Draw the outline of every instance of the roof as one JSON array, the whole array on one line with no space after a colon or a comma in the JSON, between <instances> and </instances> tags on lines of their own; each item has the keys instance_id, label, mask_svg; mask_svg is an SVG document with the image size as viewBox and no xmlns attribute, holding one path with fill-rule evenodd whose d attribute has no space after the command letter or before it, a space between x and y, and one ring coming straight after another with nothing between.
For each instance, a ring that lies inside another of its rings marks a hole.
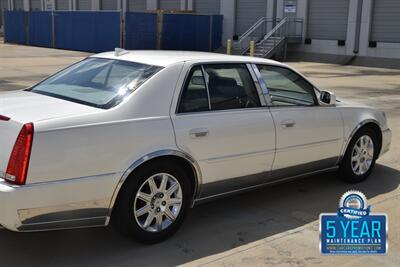
<instances>
[{"instance_id":1,"label":"roof","mask_svg":"<svg viewBox=\"0 0 400 267\"><path fill-rule=\"evenodd\" d=\"M146 64L159 66L166 67L173 64L181 62L193 61L204 62L213 62L213 61L253 63L259 63L275 65L286 65L275 61L261 58L244 56L236 56L223 54L203 52L183 51L174 51L152 50L137 50L133 51L127 51L117 57L114 52L107 52L94 55L92 57L106 58L123 60Z\"/></svg>"}]
</instances>

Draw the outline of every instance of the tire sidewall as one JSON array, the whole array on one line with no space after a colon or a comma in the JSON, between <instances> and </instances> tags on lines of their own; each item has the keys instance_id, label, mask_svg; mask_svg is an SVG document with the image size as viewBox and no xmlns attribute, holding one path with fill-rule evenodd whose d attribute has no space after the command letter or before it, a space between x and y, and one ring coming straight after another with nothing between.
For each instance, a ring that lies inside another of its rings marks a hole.
<instances>
[{"instance_id":1,"label":"tire sidewall","mask_svg":"<svg viewBox=\"0 0 400 267\"><path fill-rule=\"evenodd\" d=\"M179 228L183 222L184 218L190 207L190 185L187 179L187 175L183 169L176 165L160 162L158 162L139 169L125 182L117 200L115 214L113 222L122 233L129 235L138 241L147 244L151 244L163 241L174 234ZM135 197L142 184L150 177L158 173L166 173L171 175L177 179L182 189L182 206L178 216L172 224L168 228L156 233L146 231L139 226L134 216L134 207Z\"/></svg>"}]
</instances>

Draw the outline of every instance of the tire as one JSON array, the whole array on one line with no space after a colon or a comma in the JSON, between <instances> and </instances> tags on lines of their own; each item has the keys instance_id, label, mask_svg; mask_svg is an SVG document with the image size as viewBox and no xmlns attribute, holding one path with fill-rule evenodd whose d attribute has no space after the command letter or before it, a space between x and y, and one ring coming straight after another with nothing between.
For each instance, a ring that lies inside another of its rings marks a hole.
<instances>
[{"instance_id":1,"label":"tire","mask_svg":"<svg viewBox=\"0 0 400 267\"><path fill-rule=\"evenodd\" d=\"M128 236L139 242L147 244L154 244L165 240L172 236L181 226L190 206L190 183L184 170L177 165L168 161L157 161L140 168L132 175L128 179L124 184L118 196L112 217L112 222L116 229L123 234ZM162 182L167 176L165 190L160 190ZM158 189L153 192L150 190L151 178L154 182L153 187ZM167 191L174 191L170 198ZM180 209L178 203L181 198ZM162 224L157 222L163 220ZM151 220L151 215L155 217ZM179 188L175 190L178 185Z\"/></svg>"},{"instance_id":2,"label":"tire","mask_svg":"<svg viewBox=\"0 0 400 267\"><path fill-rule=\"evenodd\" d=\"M350 142L340 165L339 170L339 174L340 178L347 182L352 183L358 183L366 180L373 170L379 151L378 139L376 133L370 128L362 128L354 135ZM372 144L362 147L365 149L360 150L361 142L367 143L372 142ZM373 151L370 149L373 148ZM361 152L359 153L357 151Z\"/></svg>"}]
</instances>

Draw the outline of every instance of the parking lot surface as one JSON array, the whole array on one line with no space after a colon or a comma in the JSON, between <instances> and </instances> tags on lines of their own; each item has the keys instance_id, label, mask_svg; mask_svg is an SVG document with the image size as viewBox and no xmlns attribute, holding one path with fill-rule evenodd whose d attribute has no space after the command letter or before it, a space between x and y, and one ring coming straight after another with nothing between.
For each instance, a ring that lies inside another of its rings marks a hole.
<instances>
[{"instance_id":1,"label":"parking lot surface","mask_svg":"<svg viewBox=\"0 0 400 267\"><path fill-rule=\"evenodd\" d=\"M321 174L288 183L265 188L197 206L190 213L181 230L169 240L160 244L149 246L139 244L119 235L111 227L38 233L15 233L4 230L0 230L0 266L172 266L176 265L201 266L399 266L400 260L400 117L400 70L385 69L305 62L288 63L310 78L318 87L335 92L340 97L378 107L386 112L390 126L393 132L393 141L391 151L379 160L375 170L369 179L361 184L349 185L337 179L334 173ZM387 213L389 217L389 253L385 256L321 256L319 252L319 240L318 219L320 213L337 211L339 197L350 188L360 190L366 194L372 207L372 211ZM0 91L21 89L29 86L60 69L85 57L85 53L3 44L0 40Z\"/></svg>"}]
</instances>

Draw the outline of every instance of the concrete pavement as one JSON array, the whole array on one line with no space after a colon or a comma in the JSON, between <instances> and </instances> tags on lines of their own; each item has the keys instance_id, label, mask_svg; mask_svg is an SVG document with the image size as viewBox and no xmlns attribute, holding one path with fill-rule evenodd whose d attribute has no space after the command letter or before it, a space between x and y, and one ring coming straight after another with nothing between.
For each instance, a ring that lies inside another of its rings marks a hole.
<instances>
[{"instance_id":1,"label":"concrete pavement","mask_svg":"<svg viewBox=\"0 0 400 267\"><path fill-rule=\"evenodd\" d=\"M393 131L393 142L391 151L379 160L375 170L368 180L358 185L351 185L341 182L332 173L316 175L300 180L266 188L197 206L192 210L182 228L174 237L160 244L149 246L138 244L119 235L111 227L39 233L15 233L4 230L0 230L0 266L172 266L176 265L195 266L203 265L210 266L385 266L400 266L400 254L399 210L400 202L400 70L346 66L305 62L289 63L311 78L318 86L336 92L338 96L376 106L386 111L390 125ZM368 198L374 212L383 212L389 214L389 252L387 256L321 256L318 249L318 215L323 212L335 212L341 195L349 189L357 189L363 191ZM79 60L88 54L83 53L22 46L6 45L0 43L0 90L11 90L26 87L69 64Z\"/></svg>"}]
</instances>

